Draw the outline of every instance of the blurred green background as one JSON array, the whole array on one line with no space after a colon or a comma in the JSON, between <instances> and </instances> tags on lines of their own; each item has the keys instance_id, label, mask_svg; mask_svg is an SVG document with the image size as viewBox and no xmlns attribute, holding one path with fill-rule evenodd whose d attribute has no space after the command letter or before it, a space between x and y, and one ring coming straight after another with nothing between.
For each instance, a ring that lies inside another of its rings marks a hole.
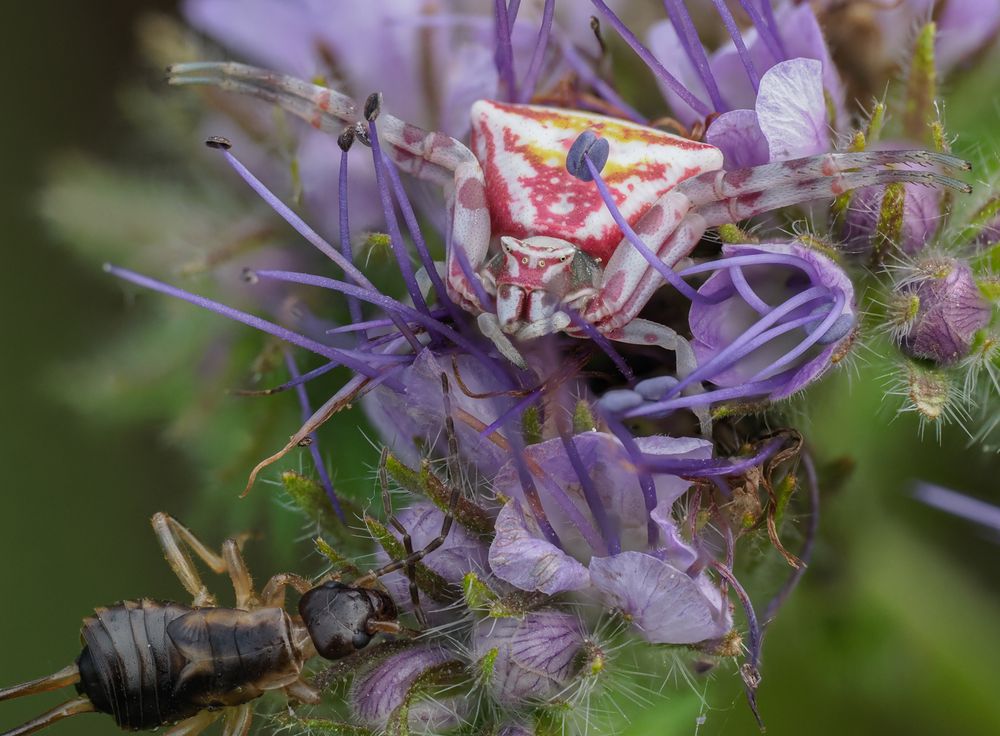
<instances>
[{"instance_id":1,"label":"blurred green background","mask_svg":"<svg viewBox=\"0 0 1000 736\"><path fill-rule=\"evenodd\" d=\"M136 597L180 598L182 590L168 572L147 525L152 512L163 509L187 520L211 545L249 525L267 535L295 524L288 513L266 498L249 514L238 509L239 482L213 500L212 509L234 508L234 514L197 512L197 475L155 422L125 425L78 414L53 396L53 370L87 354L123 328L137 310L119 285L51 239L36 215L38 190L54 154L78 148L113 157L130 132L116 111L116 94L138 65L133 24L147 10L171 11L172 2L111 0L96 6L43 0L9 7L0 65L6 101L2 118L4 254L0 266L0 290L3 351L0 408L2 509L0 513L0 684L14 683L57 670L77 656L80 621L96 605ZM943 443L917 437L915 423L904 417L891 424L878 367L866 366L863 357L854 373L842 371L818 388L805 431L824 459L852 456L858 469L842 489L824 495L820 542L803 585L768 633L760 705L771 734L1000 734L1000 538L918 505L907 495L913 478L927 479L1000 502L1000 458L967 449L960 429L946 429ZM704 680L705 707L686 684L667 683L648 709L622 701L633 717L630 734L755 734L732 668ZM996 164L998 66L987 63L976 79L963 79L949 95L948 119L973 160ZM249 556L259 579L292 565L308 573L316 568L305 547L262 544ZM0 729L12 727L61 700L55 695L0 704ZM54 726L52 736L115 733L110 718L88 715ZM362 465L346 472L364 477Z\"/></svg>"}]
</instances>

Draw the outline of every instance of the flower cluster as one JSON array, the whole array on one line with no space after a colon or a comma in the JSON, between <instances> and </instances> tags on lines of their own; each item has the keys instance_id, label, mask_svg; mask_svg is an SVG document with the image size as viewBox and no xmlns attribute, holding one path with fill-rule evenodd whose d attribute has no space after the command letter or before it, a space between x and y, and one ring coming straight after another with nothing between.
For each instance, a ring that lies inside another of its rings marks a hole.
<instances>
[{"instance_id":1,"label":"flower cluster","mask_svg":"<svg viewBox=\"0 0 1000 736\"><path fill-rule=\"evenodd\" d=\"M300 446L307 446L319 481L286 471L281 478L289 497L338 545L352 545L344 530L360 519L387 574L363 576L355 559L321 539L320 549L342 575L383 587L418 630L406 628L318 675L326 686L344 685L344 707L300 725L351 733L547 733L573 726L573 710L596 694L612 698L635 660L662 675L672 661L736 661L755 717L763 630L797 583L811 554L819 494L815 460L786 407L864 341L901 377L905 406L931 423L975 413L987 433L1000 396L996 327L998 200L965 214L955 203L968 189L935 104L937 75L966 62L995 35L1000 12L964 35L955 5L911 38L905 88L861 108L848 103L859 80L845 80L821 29L834 26L836 8L804 3L703 3L665 2L666 19L598 0L591 21L556 3L497 2L487 16L466 2L379 2L350 17L313 2L188 0L184 10L193 25L252 63L190 61L170 67L169 82L258 109L272 106L306 123L293 140L291 178L281 156L247 137L238 117L219 119L207 146L269 207L268 228L306 242L319 258L245 259L244 289L264 296L257 310L224 291L206 296L113 264L109 273L255 328L281 342L288 379L267 393L295 390L303 422L281 449L255 466L247 486ZM335 490L325 459L325 423L360 400L377 436L382 515ZM631 105L619 58L633 51L657 79L664 101ZM766 556L789 567L772 588L747 589L740 573ZM903 2L869 19L890 32L903 12L922 19L927 3ZM305 391L331 372L344 378L317 409ZM366 265L378 242L393 268ZM294 315L273 307L295 297ZM796 554L782 540L800 537Z\"/></svg>"}]
</instances>

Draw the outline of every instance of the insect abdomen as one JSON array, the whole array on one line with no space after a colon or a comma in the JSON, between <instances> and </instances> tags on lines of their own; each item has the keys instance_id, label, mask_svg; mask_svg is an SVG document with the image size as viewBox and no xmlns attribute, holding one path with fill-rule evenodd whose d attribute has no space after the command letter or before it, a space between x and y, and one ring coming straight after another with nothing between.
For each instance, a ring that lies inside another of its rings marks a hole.
<instances>
[{"instance_id":1,"label":"insect abdomen","mask_svg":"<svg viewBox=\"0 0 1000 736\"><path fill-rule=\"evenodd\" d=\"M267 690L283 687L296 679L302 667L301 655L290 641L290 619L281 608L263 608L252 611L218 608L195 608L169 603L144 600L124 602L109 608L96 609L96 616L86 620L81 634L86 646L78 659L81 679L76 689L90 699L97 710L111 714L120 727L129 730L148 729L181 720L209 707L238 705L254 699Z\"/></svg>"},{"instance_id":2,"label":"insect abdomen","mask_svg":"<svg viewBox=\"0 0 1000 736\"><path fill-rule=\"evenodd\" d=\"M170 623L192 611L190 607L142 599L142 601L126 601L112 607L96 609L95 616L85 620L81 634L85 647L76 662L81 672L77 690L88 697L98 711L111 714L119 726L128 730L148 729L193 715L202 707L173 697L175 681L184 664L184 659L172 644L166 632Z\"/></svg>"}]
</instances>

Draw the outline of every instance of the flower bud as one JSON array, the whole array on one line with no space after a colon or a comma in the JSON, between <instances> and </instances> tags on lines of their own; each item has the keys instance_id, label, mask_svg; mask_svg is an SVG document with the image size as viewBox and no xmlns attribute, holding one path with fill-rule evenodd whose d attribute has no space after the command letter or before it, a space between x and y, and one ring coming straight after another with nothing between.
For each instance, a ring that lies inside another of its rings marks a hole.
<instances>
[{"instance_id":1,"label":"flower bud","mask_svg":"<svg viewBox=\"0 0 1000 736\"><path fill-rule=\"evenodd\" d=\"M477 622L473 632L473 653L482 663L487 687L492 697L501 704L512 705L527 701L544 701L560 693L580 669L582 652L585 642L581 623L575 615L547 609L528 613L522 617L490 618Z\"/></svg>"},{"instance_id":2,"label":"flower bud","mask_svg":"<svg viewBox=\"0 0 1000 736\"><path fill-rule=\"evenodd\" d=\"M846 249L850 252L865 255L874 251L879 253L894 245L908 255L914 255L921 251L936 233L941 217L942 189L923 186L894 183L889 185L863 188L854 192L846 217L843 235Z\"/></svg>"},{"instance_id":3,"label":"flower bud","mask_svg":"<svg viewBox=\"0 0 1000 736\"><path fill-rule=\"evenodd\" d=\"M969 266L964 262L949 258L934 258L918 263L920 276L904 285L905 291L920 300L915 317L900 336L901 350L911 357L926 359L943 366L951 365L968 355L975 335L989 323L992 313L992 307L982 294Z\"/></svg>"},{"instance_id":4,"label":"flower bud","mask_svg":"<svg viewBox=\"0 0 1000 736\"><path fill-rule=\"evenodd\" d=\"M441 733L460 726L468 709L467 699L457 695L453 697L420 697L419 688L437 672L442 672L450 666L458 666L452 654L439 647L417 646L407 648L379 660L356 676L348 696L348 702L353 718L368 728L384 730L393 718L404 718L410 733Z\"/></svg>"}]
</instances>

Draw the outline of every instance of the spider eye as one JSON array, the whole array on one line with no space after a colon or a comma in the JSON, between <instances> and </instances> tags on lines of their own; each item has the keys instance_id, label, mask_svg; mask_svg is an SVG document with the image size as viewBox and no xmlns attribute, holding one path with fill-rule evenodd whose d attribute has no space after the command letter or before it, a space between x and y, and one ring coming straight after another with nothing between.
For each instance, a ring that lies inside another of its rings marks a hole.
<instances>
[{"instance_id":1,"label":"spider eye","mask_svg":"<svg viewBox=\"0 0 1000 736\"><path fill-rule=\"evenodd\" d=\"M560 262L565 262L567 259L567 255L566 257L565 255L560 257Z\"/></svg>"},{"instance_id":2,"label":"spider eye","mask_svg":"<svg viewBox=\"0 0 1000 736\"><path fill-rule=\"evenodd\" d=\"M540 260L538 263L538 267L543 268L545 267L545 262L544 260Z\"/></svg>"},{"instance_id":3,"label":"spider eye","mask_svg":"<svg viewBox=\"0 0 1000 736\"><path fill-rule=\"evenodd\" d=\"M527 265L529 260L527 257L522 257L521 262L523 265Z\"/></svg>"}]
</instances>

